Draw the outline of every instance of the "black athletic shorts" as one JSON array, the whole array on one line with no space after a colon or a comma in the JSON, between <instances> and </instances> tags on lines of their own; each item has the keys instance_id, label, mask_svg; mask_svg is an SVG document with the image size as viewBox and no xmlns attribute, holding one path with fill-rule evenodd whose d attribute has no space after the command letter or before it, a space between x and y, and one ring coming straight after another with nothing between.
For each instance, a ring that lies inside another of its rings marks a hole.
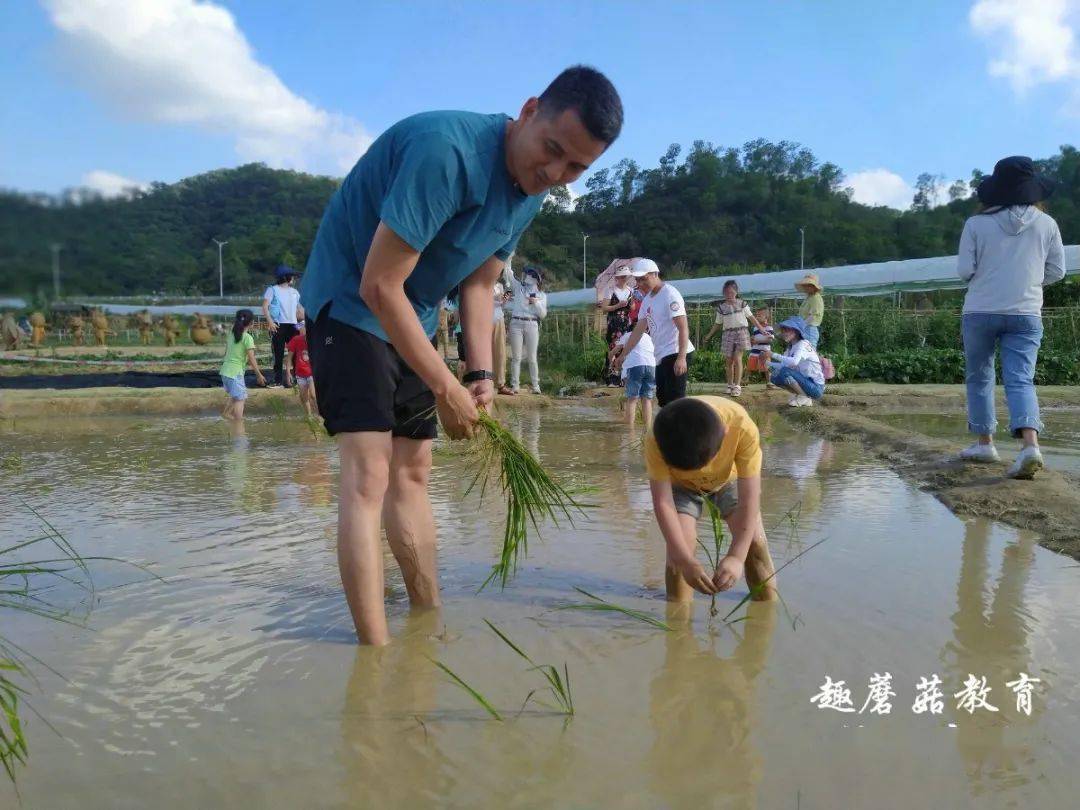
<instances>
[{"instance_id":1,"label":"black athletic shorts","mask_svg":"<svg viewBox=\"0 0 1080 810\"><path fill-rule=\"evenodd\" d=\"M397 353L392 345L369 333L329 317L329 303L314 321L307 319L307 337L309 356L316 385L316 400L328 433L332 435L343 432L390 431L393 436L417 439L434 439L437 431L434 394Z\"/></svg>"},{"instance_id":2,"label":"black athletic shorts","mask_svg":"<svg viewBox=\"0 0 1080 810\"><path fill-rule=\"evenodd\" d=\"M677 353L666 356L660 360L656 368L656 391L658 403L661 407L672 401L686 397L688 373L676 376L674 372L674 364L677 358ZM687 354L686 360L688 369L693 356L693 352Z\"/></svg>"}]
</instances>

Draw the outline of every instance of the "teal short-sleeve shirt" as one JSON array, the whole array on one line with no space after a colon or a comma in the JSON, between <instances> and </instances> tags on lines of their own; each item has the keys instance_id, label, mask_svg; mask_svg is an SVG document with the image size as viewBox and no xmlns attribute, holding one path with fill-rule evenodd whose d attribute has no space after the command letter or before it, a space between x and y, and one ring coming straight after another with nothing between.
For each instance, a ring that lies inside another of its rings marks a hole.
<instances>
[{"instance_id":1,"label":"teal short-sleeve shirt","mask_svg":"<svg viewBox=\"0 0 1080 810\"><path fill-rule=\"evenodd\" d=\"M406 293L429 338L436 333L439 303L445 295L492 256L507 258L540 208L545 195L528 196L518 190L504 163L507 116L447 111L418 114L400 121L380 136L356 164L331 199L320 224L301 285L301 304L313 320L330 303L330 316L388 341L378 320L359 295L362 271L376 228L381 220L421 255L405 286Z\"/></svg>"}]
</instances>

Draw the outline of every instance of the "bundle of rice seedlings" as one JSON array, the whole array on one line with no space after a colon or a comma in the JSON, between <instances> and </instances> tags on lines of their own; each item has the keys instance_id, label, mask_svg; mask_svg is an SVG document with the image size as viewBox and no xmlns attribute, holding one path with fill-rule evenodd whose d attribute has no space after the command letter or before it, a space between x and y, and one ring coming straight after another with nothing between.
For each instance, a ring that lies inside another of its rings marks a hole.
<instances>
[{"instance_id":1,"label":"bundle of rice seedlings","mask_svg":"<svg viewBox=\"0 0 1080 810\"><path fill-rule=\"evenodd\" d=\"M503 589L516 572L519 558L527 556L530 526L538 531L540 521L547 517L557 525L560 515L572 524L572 512L584 513L584 508L565 487L555 481L539 462L512 433L485 411L481 411L474 446L475 475L467 491L481 483L481 498L489 478L496 474L507 505L500 556L480 590L496 579Z\"/></svg>"},{"instance_id":2,"label":"bundle of rice seedlings","mask_svg":"<svg viewBox=\"0 0 1080 810\"><path fill-rule=\"evenodd\" d=\"M575 713L570 685L570 679L565 661L562 676L557 668L549 664L538 665L516 644L490 621L485 618L485 622L500 639L531 666L531 670L542 672L549 685L549 689L557 705L540 704L560 712L568 717L572 717ZM522 710L534 695L536 690L532 690L528 695L522 705Z\"/></svg>"},{"instance_id":3,"label":"bundle of rice seedlings","mask_svg":"<svg viewBox=\"0 0 1080 810\"><path fill-rule=\"evenodd\" d=\"M556 610L572 610L617 613L668 631L673 630L669 625L648 613L616 604L602 598L576 585L574 589L592 601L579 603L572 603L558 606Z\"/></svg>"},{"instance_id":4,"label":"bundle of rice seedlings","mask_svg":"<svg viewBox=\"0 0 1080 810\"><path fill-rule=\"evenodd\" d=\"M709 496L705 494L703 500L709 514L713 537L713 546L712 550L698 537L698 543L704 551L714 573L723 557L722 551L723 537L723 521L718 508ZM712 593L710 604L710 618L715 618L718 614L718 609L716 605L716 595Z\"/></svg>"}]
</instances>

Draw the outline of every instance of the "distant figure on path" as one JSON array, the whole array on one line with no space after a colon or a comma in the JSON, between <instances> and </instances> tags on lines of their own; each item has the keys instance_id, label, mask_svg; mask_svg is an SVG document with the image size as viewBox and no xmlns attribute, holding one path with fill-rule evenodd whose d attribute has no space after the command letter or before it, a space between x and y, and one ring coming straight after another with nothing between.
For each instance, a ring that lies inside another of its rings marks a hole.
<instances>
[{"instance_id":1,"label":"distant figure on path","mask_svg":"<svg viewBox=\"0 0 1080 810\"><path fill-rule=\"evenodd\" d=\"M542 288L543 279L542 273L538 268L530 266L523 270L523 279L520 283L511 273L506 273L506 281L511 290L511 319L509 331L511 355L509 388L511 394L516 394L519 387L521 362L525 360L529 369L532 394L541 394L537 354L538 350L540 323L547 315L547 300Z\"/></svg>"},{"instance_id":2,"label":"distant figure on path","mask_svg":"<svg viewBox=\"0 0 1080 810\"><path fill-rule=\"evenodd\" d=\"M270 387L291 387L292 381L283 376L283 368L285 347L289 340L297 334L299 321L304 318L304 310L300 303L300 292L293 286L295 278L301 274L286 265L281 265L275 271L276 282L265 290L262 307L263 315L267 322L270 334L273 354L274 384Z\"/></svg>"},{"instance_id":3,"label":"distant figure on path","mask_svg":"<svg viewBox=\"0 0 1080 810\"><path fill-rule=\"evenodd\" d=\"M822 288L818 276L812 273L804 276L795 286L796 290L804 293L806 297L800 306L798 314L805 322L808 327L804 338L809 341L813 348L817 349L820 338L820 330L824 316L824 302L821 294Z\"/></svg>"},{"instance_id":4,"label":"distant figure on path","mask_svg":"<svg viewBox=\"0 0 1080 810\"><path fill-rule=\"evenodd\" d=\"M963 460L991 463L1000 460L992 439L997 424L994 399L995 352L1000 345L1004 387L1010 418L1009 433L1022 441L1022 449L1006 474L1011 478L1030 479L1044 465L1037 438L1043 427L1033 379L1043 332L1041 314L1044 287L1062 279L1065 275L1063 242L1057 222L1038 207L1053 192L1053 180L1036 174L1032 159L1018 155L997 161L992 176L982 181L976 192L985 209L965 222L958 251L958 276L969 284L963 307L962 328L966 367L968 428L979 440L959 454Z\"/></svg>"}]
</instances>

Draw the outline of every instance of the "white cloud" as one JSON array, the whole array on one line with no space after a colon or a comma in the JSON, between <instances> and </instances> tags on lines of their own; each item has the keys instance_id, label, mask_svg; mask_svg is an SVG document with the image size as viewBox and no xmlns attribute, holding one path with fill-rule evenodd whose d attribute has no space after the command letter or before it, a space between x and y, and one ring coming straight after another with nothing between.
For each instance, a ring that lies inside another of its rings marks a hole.
<instances>
[{"instance_id":1,"label":"white cloud","mask_svg":"<svg viewBox=\"0 0 1080 810\"><path fill-rule=\"evenodd\" d=\"M896 173L884 168L878 168L857 172L846 177L845 185L852 190L852 199L856 202L871 206L886 206L904 211L910 208L915 194L915 186ZM953 182L962 182L967 187L966 180L949 181L939 178L931 206L943 205L950 201L948 191Z\"/></svg>"},{"instance_id":2,"label":"white cloud","mask_svg":"<svg viewBox=\"0 0 1080 810\"><path fill-rule=\"evenodd\" d=\"M373 140L356 119L318 108L289 89L269 66L259 62L230 12L215 3L192 0L43 0L83 81L126 114L140 120L192 126L233 137L241 159L263 161L273 166L341 174L348 170Z\"/></svg>"},{"instance_id":3,"label":"white cloud","mask_svg":"<svg viewBox=\"0 0 1080 810\"><path fill-rule=\"evenodd\" d=\"M1080 0L978 0L970 10L969 19L973 29L991 42L996 51L989 64L990 75L1008 79L1017 92L1023 92L1037 84L1049 82L1073 82L1080 94L1080 47L1077 42L1076 22L1080 14Z\"/></svg>"},{"instance_id":4,"label":"white cloud","mask_svg":"<svg viewBox=\"0 0 1080 810\"><path fill-rule=\"evenodd\" d=\"M80 184L81 187L89 189L105 197L113 197L130 196L135 192L148 188L148 184L135 180L104 170L94 170L84 175Z\"/></svg>"},{"instance_id":5,"label":"white cloud","mask_svg":"<svg viewBox=\"0 0 1080 810\"><path fill-rule=\"evenodd\" d=\"M879 168L857 172L846 177L846 185L852 189L852 199L856 202L873 206L887 206L903 210L909 208L914 194L914 187L897 174L884 168Z\"/></svg>"}]
</instances>

